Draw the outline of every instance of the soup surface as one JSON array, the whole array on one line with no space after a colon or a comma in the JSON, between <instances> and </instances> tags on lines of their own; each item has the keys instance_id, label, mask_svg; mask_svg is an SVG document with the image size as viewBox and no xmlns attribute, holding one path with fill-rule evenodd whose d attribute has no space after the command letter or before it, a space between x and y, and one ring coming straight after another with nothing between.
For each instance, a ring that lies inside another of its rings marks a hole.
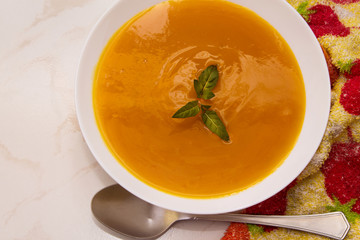
<instances>
[{"instance_id":1,"label":"soup surface","mask_svg":"<svg viewBox=\"0 0 360 240\"><path fill-rule=\"evenodd\" d=\"M163 2L137 15L116 32L107 45L98 63L94 80L93 101L97 123L104 140L118 161L140 180L160 190L176 195L194 198L206 198L217 197L238 192L262 180L274 171L288 155L295 144L302 126L305 110L305 89L301 73L294 55L287 44L275 29L253 12L232 3L224 1L203 0L197 1L184 0ZM223 121L230 136L230 142L225 142L207 129L203 123L200 115L184 119L175 119L171 116L186 103L197 99L193 82L208 65L217 65L219 72L219 81L214 89L215 97L202 103L211 105Z\"/></svg>"}]
</instances>

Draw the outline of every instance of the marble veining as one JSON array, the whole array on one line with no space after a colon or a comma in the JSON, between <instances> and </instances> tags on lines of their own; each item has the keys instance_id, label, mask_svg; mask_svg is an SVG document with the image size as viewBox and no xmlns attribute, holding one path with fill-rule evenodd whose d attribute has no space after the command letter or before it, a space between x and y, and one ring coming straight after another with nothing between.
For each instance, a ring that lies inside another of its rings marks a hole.
<instances>
[{"instance_id":1,"label":"marble veining","mask_svg":"<svg viewBox=\"0 0 360 240\"><path fill-rule=\"evenodd\" d=\"M0 9L0 110L1 114L0 133L0 188L2 192L0 200L0 239L9 240L27 239L50 240L76 239L81 240L118 239L99 228L93 220L90 208L90 202L93 195L102 188L114 183L92 156L81 134L77 120L74 99L74 91L77 68L82 49L89 33L98 19L117 0L4 0ZM226 223L199 222L185 222L176 225L160 239L162 240L199 239L215 240L220 239L227 225Z\"/></svg>"}]
</instances>

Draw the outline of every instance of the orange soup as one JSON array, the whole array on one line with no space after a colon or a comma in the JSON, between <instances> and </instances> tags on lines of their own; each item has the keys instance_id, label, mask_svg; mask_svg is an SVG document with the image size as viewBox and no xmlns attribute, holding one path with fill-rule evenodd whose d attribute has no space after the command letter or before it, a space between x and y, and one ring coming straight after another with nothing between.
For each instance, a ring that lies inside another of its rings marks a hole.
<instances>
[{"instance_id":1,"label":"orange soup","mask_svg":"<svg viewBox=\"0 0 360 240\"><path fill-rule=\"evenodd\" d=\"M194 198L209 198L223 196L241 191L259 182L279 167L294 146L301 130L305 111L305 90L301 72L294 56L288 45L275 29L252 11L229 2L220 0L183 0L163 2L137 15L117 31L107 45L97 65L93 89L93 102L97 123L104 140L117 160L136 177L142 181L162 191L179 196ZM189 102L197 99L193 83L208 65L216 65L219 72L219 80L213 91L215 97L201 102L212 106L222 120L230 136L230 141L226 143L204 126L200 115L183 119L175 119L171 116L180 108Z\"/></svg>"}]
</instances>

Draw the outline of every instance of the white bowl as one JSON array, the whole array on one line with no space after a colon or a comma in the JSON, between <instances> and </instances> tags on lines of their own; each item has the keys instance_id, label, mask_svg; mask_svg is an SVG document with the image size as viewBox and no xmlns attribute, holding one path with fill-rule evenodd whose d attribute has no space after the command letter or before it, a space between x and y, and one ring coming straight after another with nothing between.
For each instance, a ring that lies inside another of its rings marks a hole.
<instances>
[{"instance_id":1,"label":"white bowl","mask_svg":"<svg viewBox=\"0 0 360 240\"><path fill-rule=\"evenodd\" d=\"M140 198L158 206L180 212L199 214L214 214L234 211L246 208L267 199L281 190L294 180L308 164L320 143L326 127L330 108L330 82L326 63L318 41L307 24L297 12L285 0L231 0L235 3L251 9L271 24L286 40L296 57L304 79L306 95L306 109L304 123L298 141L288 157L276 171L257 184L236 194L220 198L206 199L196 199L184 198L168 194L155 189L140 181L126 170L113 156L102 139L95 120L92 99L93 76L95 67L104 48L113 34L128 20L141 11L164 0L123 0L115 3L101 18L92 31L85 45L78 70L76 86L76 105L79 123L84 137L91 151L99 163L112 178L129 191Z\"/></svg>"}]
</instances>

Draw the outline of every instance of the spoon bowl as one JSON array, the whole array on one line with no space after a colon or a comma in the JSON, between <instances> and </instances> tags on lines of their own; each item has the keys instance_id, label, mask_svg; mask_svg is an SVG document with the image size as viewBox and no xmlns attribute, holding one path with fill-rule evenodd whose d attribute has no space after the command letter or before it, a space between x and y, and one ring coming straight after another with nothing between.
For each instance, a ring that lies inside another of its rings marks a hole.
<instances>
[{"instance_id":1,"label":"spoon bowl","mask_svg":"<svg viewBox=\"0 0 360 240\"><path fill-rule=\"evenodd\" d=\"M294 229L309 232L336 239L344 239L350 228L348 221L342 212L337 212L321 214L292 216L255 215L237 214L199 215L181 213L161 208L144 201L130 193L119 185L112 185L101 190L93 197L91 205L92 211L96 219L102 224L113 231L122 235L135 239L153 239L158 237L165 233L175 222L182 220L205 220L218 221L237 222L266 225Z\"/></svg>"},{"instance_id":2,"label":"spoon bowl","mask_svg":"<svg viewBox=\"0 0 360 240\"><path fill-rule=\"evenodd\" d=\"M112 230L121 234L140 239L147 239L155 238L161 235L175 222L181 219L181 214L157 207L138 198L125 190L118 185L112 185L102 190L95 195L91 205L93 214L98 221Z\"/></svg>"}]
</instances>

